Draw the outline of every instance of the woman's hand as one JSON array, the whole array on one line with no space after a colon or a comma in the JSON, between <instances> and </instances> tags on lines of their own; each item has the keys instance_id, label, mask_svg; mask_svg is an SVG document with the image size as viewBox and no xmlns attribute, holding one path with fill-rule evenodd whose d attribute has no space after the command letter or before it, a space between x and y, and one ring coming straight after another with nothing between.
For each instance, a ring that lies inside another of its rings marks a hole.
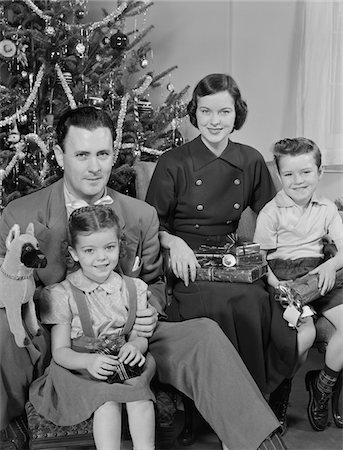
<instances>
[{"instance_id":1,"label":"woman's hand","mask_svg":"<svg viewBox=\"0 0 343 450\"><path fill-rule=\"evenodd\" d=\"M184 282L187 287L190 279L193 283L196 278L196 270L200 265L197 260L193 251L184 240L174 235L169 244L170 256L170 261L172 270L176 277L181 278Z\"/></svg>"},{"instance_id":2,"label":"woman's hand","mask_svg":"<svg viewBox=\"0 0 343 450\"><path fill-rule=\"evenodd\" d=\"M140 368L144 363L146 361L144 356L139 349L129 342L128 342L122 346L120 350L118 355L119 361L125 364L129 364L131 366L135 366L137 363Z\"/></svg>"},{"instance_id":3,"label":"woman's hand","mask_svg":"<svg viewBox=\"0 0 343 450\"><path fill-rule=\"evenodd\" d=\"M119 364L117 356L92 353L93 354L87 354L87 364L86 368L91 375L96 378L100 380L106 380L108 376L112 375L114 372L114 366Z\"/></svg>"},{"instance_id":4,"label":"woman's hand","mask_svg":"<svg viewBox=\"0 0 343 450\"><path fill-rule=\"evenodd\" d=\"M308 273L311 275L314 274L318 274L318 289L320 289L320 294L323 296L333 288L335 283L336 277L336 268L333 259L327 261Z\"/></svg>"}]
</instances>

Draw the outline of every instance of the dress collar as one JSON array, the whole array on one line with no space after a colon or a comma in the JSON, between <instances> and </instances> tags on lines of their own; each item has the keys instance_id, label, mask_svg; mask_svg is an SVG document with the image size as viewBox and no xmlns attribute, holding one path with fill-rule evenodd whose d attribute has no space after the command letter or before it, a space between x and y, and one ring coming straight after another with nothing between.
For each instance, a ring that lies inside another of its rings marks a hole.
<instances>
[{"instance_id":1,"label":"dress collar","mask_svg":"<svg viewBox=\"0 0 343 450\"><path fill-rule=\"evenodd\" d=\"M112 272L106 281L102 283L98 283L86 277L83 273L81 269L69 274L67 278L72 284L81 290L85 292L91 292L95 291L100 286L106 293L113 294L117 290L118 282L122 283L122 279L120 275L116 272Z\"/></svg>"},{"instance_id":2,"label":"dress collar","mask_svg":"<svg viewBox=\"0 0 343 450\"><path fill-rule=\"evenodd\" d=\"M219 157L214 154L204 143L200 135L196 138L190 142L190 154L192 159L193 165L194 170L198 170L204 167L217 159L221 159L224 160L230 164L239 168L239 169L243 169L243 163L240 152L239 147L233 142L229 140L228 144L227 146Z\"/></svg>"}]
</instances>

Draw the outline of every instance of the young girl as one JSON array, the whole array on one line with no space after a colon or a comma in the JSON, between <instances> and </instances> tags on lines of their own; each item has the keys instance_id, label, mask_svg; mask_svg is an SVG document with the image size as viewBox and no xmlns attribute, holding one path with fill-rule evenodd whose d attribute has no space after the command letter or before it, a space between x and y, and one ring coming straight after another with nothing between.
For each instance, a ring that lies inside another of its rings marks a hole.
<instances>
[{"instance_id":1,"label":"young girl","mask_svg":"<svg viewBox=\"0 0 343 450\"><path fill-rule=\"evenodd\" d=\"M309 392L308 415L312 427L317 431L323 431L328 423L328 404L337 380L343 367L343 298L341 285L335 286L336 272L343 267L343 224L336 207L331 201L318 195L316 191L322 172L320 150L314 142L306 138L283 139L274 145L274 156L283 188L262 210L258 216L254 239L266 253L269 267L268 284L274 288L288 284L286 280L294 280L306 274L316 276L321 297L310 304L316 313L325 316L334 326L335 330L327 345L324 368L320 371L309 371L306 376L306 387ZM312 317L301 318L295 329L289 328L285 321L278 330L283 353L288 346L295 357L284 357L284 361L288 361L290 365L297 359L292 376L301 363L305 361L308 352L313 343L316 334ZM286 411L291 385L291 378L287 378L271 396L269 403L279 419L282 425L286 426ZM337 254L325 262L323 251L323 235L329 236L334 242L337 248Z\"/></svg>"},{"instance_id":2,"label":"young girl","mask_svg":"<svg viewBox=\"0 0 343 450\"><path fill-rule=\"evenodd\" d=\"M120 335L130 317L128 281L133 280L137 296L137 309L146 308L147 296L147 285L140 279L125 280L118 272L114 271L118 265L121 237L117 218L111 208L99 205L83 207L74 211L69 218L70 253L75 262L79 263L80 268L67 276L63 282L52 285L44 289L40 307L42 322L51 325L52 362L44 375L32 384L30 390L30 400L38 412L57 425L71 425L79 423L87 419L93 414L93 431L96 448L100 450L115 450L120 448L121 434L121 404L126 403L129 426L135 450L154 450L154 429L155 425L153 400L154 396L149 385L155 370L155 363L150 354L145 354L148 347L148 339L140 337L132 330L127 334L127 339L117 356L105 354L80 352L73 349L73 343L80 343L85 333L85 315L90 319L90 332L96 337L102 338ZM106 380L114 373L115 366L123 363L133 366L144 367L141 375L127 380L122 383L109 384ZM75 297L75 288L81 289L81 305Z\"/></svg>"}]
</instances>

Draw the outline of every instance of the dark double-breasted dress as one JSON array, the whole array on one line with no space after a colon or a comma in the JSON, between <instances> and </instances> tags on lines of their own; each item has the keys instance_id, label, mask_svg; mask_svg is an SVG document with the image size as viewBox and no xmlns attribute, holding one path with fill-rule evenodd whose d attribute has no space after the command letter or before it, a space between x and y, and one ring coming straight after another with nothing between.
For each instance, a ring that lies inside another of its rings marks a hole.
<instances>
[{"instance_id":1,"label":"dark double-breasted dress","mask_svg":"<svg viewBox=\"0 0 343 450\"><path fill-rule=\"evenodd\" d=\"M146 200L157 209L161 224L161 228L184 239L191 248L195 250L202 244L221 245L226 242L226 235L236 231L240 217L245 208L249 206L257 213L275 195L275 189L268 169L261 154L254 148L230 141L219 158L209 150L199 136L192 141L169 151L160 157L149 187ZM266 354L269 341L271 310L268 293L263 281L257 281L252 284L240 283L196 281L187 287L179 280L174 289L174 300L168 314L174 320L184 320L197 317L208 317L217 321L236 348L261 390L267 391Z\"/></svg>"}]
</instances>

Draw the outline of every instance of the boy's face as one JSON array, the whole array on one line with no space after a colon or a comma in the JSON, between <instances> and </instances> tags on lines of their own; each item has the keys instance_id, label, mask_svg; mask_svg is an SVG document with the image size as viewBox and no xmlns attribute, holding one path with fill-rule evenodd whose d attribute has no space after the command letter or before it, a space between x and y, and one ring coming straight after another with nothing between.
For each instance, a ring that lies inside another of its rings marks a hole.
<instances>
[{"instance_id":1,"label":"boy's face","mask_svg":"<svg viewBox=\"0 0 343 450\"><path fill-rule=\"evenodd\" d=\"M117 233L114 227L110 229L108 228L95 232L88 235L79 233L77 237L75 248L69 247L70 253L75 261L78 261L85 276L98 283L104 282L117 265L119 260L119 243Z\"/></svg>"},{"instance_id":2,"label":"boy's face","mask_svg":"<svg viewBox=\"0 0 343 450\"><path fill-rule=\"evenodd\" d=\"M315 162L313 154L309 153L294 156L286 155L281 157L279 161L279 171L282 185L285 192L294 202L300 206L307 206L312 197L312 196L316 189L322 174L321 170L319 170Z\"/></svg>"}]
</instances>

